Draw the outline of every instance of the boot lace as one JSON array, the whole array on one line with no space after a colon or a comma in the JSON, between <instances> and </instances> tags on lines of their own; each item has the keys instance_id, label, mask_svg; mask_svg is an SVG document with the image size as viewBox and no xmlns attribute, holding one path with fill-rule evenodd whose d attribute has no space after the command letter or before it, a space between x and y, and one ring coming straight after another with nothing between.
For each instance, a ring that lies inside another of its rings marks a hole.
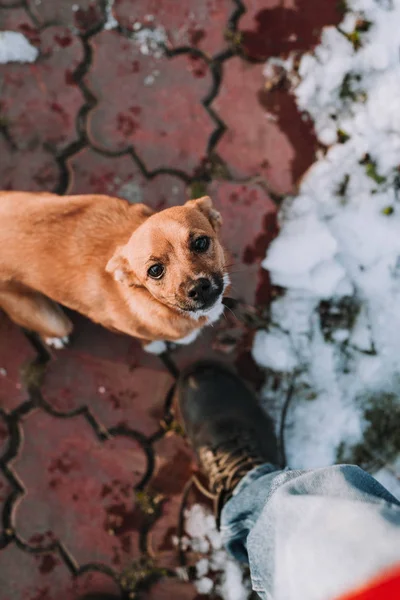
<instances>
[{"instance_id":1,"label":"boot lace","mask_svg":"<svg viewBox=\"0 0 400 600\"><path fill-rule=\"evenodd\" d=\"M199 457L203 467L208 477L208 486L211 494L224 497L224 503L231 496L234 489L241 479L251 470L257 466L265 463L265 459L261 457L253 439L249 436L243 434L228 440L213 448L206 447L199 450Z\"/></svg>"}]
</instances>

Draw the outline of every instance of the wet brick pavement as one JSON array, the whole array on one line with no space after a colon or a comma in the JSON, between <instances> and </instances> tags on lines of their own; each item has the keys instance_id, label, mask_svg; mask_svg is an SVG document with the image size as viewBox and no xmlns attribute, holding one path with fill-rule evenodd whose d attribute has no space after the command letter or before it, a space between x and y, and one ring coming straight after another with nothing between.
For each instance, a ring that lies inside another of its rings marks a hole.
<instances>
[{"instance_id":1,"label":"wet brick pavement","mask_svg":"<svg viewBox=\"0 0 400 600\"><path fill-rule=\"evenodd\" d=\"M192 583L179 581L175 571L183 562L173 542L182 508L182 491L196 469L191 450L173 420L169 402L175 372L197 358L212 356L231 363L257 389L264 379L250 355L253 330L262 323L273 291L260 264L277 229L276 208L282 195L294 191L300 177L314 160L316 144L310 123L296 109L295 102L284 87L266 90L262 65L269 56L308 51L318 40L322 26L340 22L337 0L296 0L114 0L0 0L0 30L21 31L41 52L36 63L0 65L0 189L50 190L60 193L106 193L161 209L209 192L224 217L223 239L231 257L234 296L253 308L230 313L189 348L171 354L171 371L156 357L144 354L137 341L108 332L77 315L72 315L76 328L70 347L50 355L0 314L0 600L75 600L83 594L99 591L114 593L121 598L200 600ZM184 557L187 565L197 557Z\"/></svg>"}]
</instances>

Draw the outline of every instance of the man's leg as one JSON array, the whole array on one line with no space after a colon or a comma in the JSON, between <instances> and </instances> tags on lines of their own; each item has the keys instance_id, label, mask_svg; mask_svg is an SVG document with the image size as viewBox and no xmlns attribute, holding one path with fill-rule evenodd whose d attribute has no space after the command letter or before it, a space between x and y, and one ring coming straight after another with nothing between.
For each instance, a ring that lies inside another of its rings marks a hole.
<instances>
[{"instance_id":1,"label":"man's leg","mask_svg":"<svg viewBox=\"0 0 400 600\"><path fill-rule=\"evenodd\" d=\"M356 466L339 465L310 471L282 471L263 474L262 466L251 472L237 487L234 494L222 511L221 530L226 547L235 557L249 561L253 588L263 598L291 600L321 600L336 598L367 583L400 562L400 503L372 477Z\"/></svg>"},{"instance_id":2,"label":"man's leg","mask_svg":"<svg viewBox=\"0 0 400 600\"><path fill-rule=\"evenodd\" d=\"M354 589L400 562L400 504L374 479L357 467L344 465L309 471L282 471L277 468L276 442L270 420L261 409L257 400L240 379L225 368L211 363L203 363L194 366L182 375L177 388L176 399L184 426L209 482L210 491L215 493L217 507L222 508L222 531L227 548L237 559L248 560L254 588L262 598L277 600L329 600Z\"/></svg>"}]
</instances>

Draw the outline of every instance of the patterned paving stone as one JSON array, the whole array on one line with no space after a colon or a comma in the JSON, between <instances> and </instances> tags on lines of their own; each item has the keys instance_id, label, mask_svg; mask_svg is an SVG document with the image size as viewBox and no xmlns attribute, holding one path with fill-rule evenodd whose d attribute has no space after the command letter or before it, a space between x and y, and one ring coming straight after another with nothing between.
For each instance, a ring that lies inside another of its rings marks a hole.
<instances>
[{"instance_id":1,"label":"patterned paving stone","mask_svg":"<svg viewBox=\"0 0 400 600\"><path fill-rule=\"evenodd\" d=\"M155 563L158 568L172 570L178 568L180 564L178 549L176 545L179 519L182 500L181 495L171 495L166 497L162 503L161 514L154 527L150 530L148 542L150 551Z\"/></svg>"},{"instance_id":2,"label":"patterned paving stone","mask_svg":"<svg viewBox=\"0 0 400 600\"><path fill-rule=\"evenodd\" d=\"M0 0L0 6L1 8L6 7L6 8L9 7L17 6L20 4L19 0Z\"/></svg>"},{"instance_id":3,"label":"patterned paving stone","mask_svg":"<svg viewBox=\"0 0 400 600\"><path fill-rule=\"evenodd\" d=\"M198 593L193 584L180 581L177 579L167 578L163 578L152 586L150 590L140 596L140 600L171 600L171 598L179 598L179 600L200 600L202 597Z\"/></svg>"},{"instance_id":4,"label":"patterned paving stone","mask_svg":"<svg viewBox=\"0 0 400 600\"><path fill-rule=\"evenodd\" d=\"M213 106L228 128L217 145L216 151L227 164L235 178L245 178L259 175L263 177L274 192L281 194L292 192L298 179L315 158L315 142L310 124L304 120L298 111L293 100L286 91L274 94L272 102L266 93L262 65L249 64L239 58L233 58L224 64L224 82Z\"/></svg>"},{"instance_id":5,"label":"patterned paving stone","mask_svg":"<svg viewBox=\"0 0 400 600\"><path fill-rule=\"evenodd\" d=\"M150 550L155 556L157 566L170 569L180 566L177 548L174 543L177 533L181 503L181 495L186 484L193 472L197 470L194 454L186 440L182 436L170 432L154 445L156 460L155 471L149 486L154 492L163 496L161 517L157 520L156 526L152 528L149 538Z\"/></svg>"},{"instance_id":6,"label":"patterned paving stone","mask_svg":"<svg viewBox=\"0 0 400 600\"><path fill-rule=\"evenodd\" d=\"M194 454L186 439L174 432L169 432L153 445L156 460L154 473L150 484L152 489L160 493L167 495L177 495L181 493L185 484L195 469L195 463Z\"/></svg>"},{"instance_id":7,"label":"patterned paving stone","mask_svg":"<svg viewBox=\"0 0 400 600\"><path fill-rule=\"evenodd\" d=\"M111 195L127 199L131 203L143 202L157 210L161 210L170 206L183 203L187 198L185 182L178 177L165 174L161 174L151 179L145 177L130 155L111 157L105 156L89 148L87 148L69 158L68 164L70 173L70 181L67 193L71 194L84 193L97 193Z\"/></svg>"},{"instance_id":8,"label":"patterned paving stone","mask_svg":"<svg viewBox=\"0 0 400 600\"><path fill-rule=\"evenodd\" d=\"M335 0L326 0L322 3L317 0L245 0L246 11L239 23L239 29L242 35L241 46L246 55L251 59L263 61L272 56L286 56L291 52L305 52L310 50L318 43L323 26L330 25L337 25L341 20L343 15L340 9L340 3Z\"/></svg>"},{"instance_id":9,"label":"patterned paving stone","mask_svg":"<svg viewBox=\"0 0 400 600\"><path fill-rule=\"evenodd\" d=\"M131 0L116 0L113 11L116 18L123 28L133 31L142 28L156 29L163 31L166 37L166 44L171 48L188 46L200 49L211 57L226 48L225 34L229 18L237 6L233 0L200 0L192 3L175 0L136 0L133 9Z\"/></svg>"},{"instance_id":10,"label":"patterned paving stone","mask_svg":"<svg viewBox=\"0 0 400 600\"><path fill-rule=\"evenodd\" d=\"M83 100L82 94L72 79L72 74L82 59L83 53L81 42L66 29L59 27L51 27L40 33L40 56L34 64L14 63L0 66L0 75L3 81L1 103L1 117L6 126L9 137L13 145L21 151L42 149L44 147L59 151L76 139L75 119Z\"/></svg>"},{"instance_id":11,"label":"patterned paving stone","mask_svg":"<svg viewBox=\"0 0 400 600\"><path fill-rule=\"evenodd\" d=\"M12 3L11 1L8 5L3 2L6 0L0 0L0 7L0 30L18 31L27 37L32 44L38 46L40 42L40 36L36 26L26 11L22 6L14 8L7 8L3 9L2 7L11 7ZM16 4L14 0L14 5Z\"/></svg>"},{"instance_id":12,"label":"patterned paving stone","mask_svg":"<svg viewBox=\"0 0 400 600\"><path fill-rule=\"evenodd\" d=\"M40 48L41 55L34 64L16 64L0 65L0 77L2 81L2 93L0 103L1 130L0 135L0 150L2 158L0 165L0 189L54 190L59 180L60 172L52 153L60 151L77 138L75 125L76 115L83 102L83 96L71 77L83 56L81 43L66 28L54 27L45 30L39 35L23 11L18 10L0 11L6 27L23 33Z\"/></svg>"},{"instance_id":13,"label":"patterned paving stone","mask_svg":"<svg viewBox=\"0 0 400 600\"><path fill-rule=\"evenodd\" d=\"M223 216L222 239L228 254L228 261L232 284L232 296L251 305L258 304L266 304L268 299L268 282L265 278L265 272L261 267L261 262L265 257L267 248L277 232L277 207L262 187L255 184L241 184L215 180L208 188L208 192L213 199L215 205Z\"/></svg>"},{"instance_id":14,"label":"patterned paving stone","mask_svg":"<svg viewBox=\"0 0 400 600\"><path fill-rule=\"evenodd\" d=\"M100 0L63 0L27 0L27 4L32 13L40 24L55 24L77 30L82 33L86 33L92 30L102 23L104 17Z\"/></svg>"},{"instance_id":15,"label":"patterned paving stone","mask_svg":"<svg viewBox=\"0 0 400 600\"><path fill-rule=\"evenodd\" d=\"M56 187L58 183L60 174L59 168L53 155L47 150L43 148L36 148L32 150L19 150L13 143L1 136L0 132L0 189L5 190L48 191L53 191Z\"/></svg>"},{"instance_id":16,"label":"patterned paving stone","mask_svg":"<svg viewBox=\"0 0 400 600\"><path fill-rule=\"evenodd\" d=\"M159 428L163 415L165 397L173 381L165 371L157 371L141 367L133 367L115 362L110 362L85 356L65 350L62 357L50 365L45 380L43 392L45 399L53 409L66 414L83 406L88 406L95 417L106 427L125 425L139 430L146 435L153 435Z\"/></svg>"},{"instance_id":17,"label":"patterned paving stone","mask_svg":"<svg viewBox=\"0 0 400 600\"><path fill-rule=\"evenodd\" d=\"M80 565L90 562L102 562L118 570L139 556L139 532L145 518L135 500L132 486L139 484L147 471L148 460L142 446L134 439L124 436L118 436L102 443L98 441L92 429L83 417L68 419L56 419L40 411L29 416L24 423L24 446L15 463L15 471L25 487L26 493L20 501L16 510L15 519L16 531L31 547L45 549L53 539L59 539Z\"/></svg>"},{"instance_id":18,"label":"patterned paving stone","mask_svg":"<svg viewBox=\"0 0 400 600\"><path fill-rule=\"evenodd\" d=\"M179 369L183 369L198 360L209 359L228 364L257 391L261 388L265 379L265 375L255 363L251 355L252 341L256 329L250 330L235 318L228 309L220 321L211 328L205 329L199 337L186 352L179 348L174 354L174 358Z\"/></svg>"},{"instance_id":19,"label":"patterned paving stone","mask_svg":"<svg viewBox=\"0 0 400 600\"><path fill-rule=\"evenodd\" d=\"M7 450L9 443L10 439L9 434L9 429L7 424L2 414L0 414L0 458L2 458L5 454ZM0 490L2 486L0 484Z\"/></svg>"},{"instance_id":20,"label":"patterned paving stone","mask_svg":"<svg viewBox=\"0 0 400 600\"><path fill-rule=\"evenodd\" d=\"M7 578L2 580L2 600L15 600L19 598L26 600L77 600L81 595L99 592L114 594L118 592L118 588L111 578L100 572L91 572L85 573L73 579L58 555L54 553L47 553L39 555L30 554L19 549L15 545L11 545L0 553L0 571L7 574Z\"/></svg>"},{"instance_id":21,"label":"patterned paving stone","mask_svg":"<svg viewBox=\"0 0 400 600\"><path fill-rule=\"evenodd\" d=\"M27 393L24 388L21 376L21 368L34 359L36 355L28 341L19 328L15 325L0 311L0 408L6 411L10 411L14 409L27 399Z\"/></svg>"},{"instance_id":22,"label":"patterned paving stone","mask_svg":"<svg viewBox=\"0 0 400 600\"><path fill-rule=\"evenodd\" d=\"M216 126L200 102L208 94L212 82L209 69L202 62L187 55L180 55L168 60L157 51L152 54L148 47L135 40L128 39L114 31L105 31L93 38L91 42L94 50L93 66L86 78L87 84L98 99L98 105L89 113L88 131L92 144L101 149L111 151L121 151L133 146L148 170L152 171L162 167L174 169L192 174L206 154L207 142Z\"/></svg>"},{"instance_id":23,"label":"patterned paving stone","mask_svg":"<svg viewBox=\"0 0 400 600\"><path fill-rule=\"evenodd\" d=\"M161 361L156 357L142 351L139 343L126 336L119 336L78 318L75 337L70 347L57 353L55 359L48 366L43 388L43 394L45 399L53 409L63 413L68 413L86 405L103 426L108 427L123 425L139 430L144 435L153 435L159 428L164 415L164 408L166 396L173 382L172 378L165 370Z\"/></svg>"},{"instance_id":24,"label":"patterned paving stone","mask_svg":"<svg viewBox=\"0 0 400 600\"><path fill-rule=\"evenodd\" d=\"M122 334L117 334L109 331L79 314L67 310L68 315L74 324L74 328L71 338L71 342L68 348L73 351L83 355L88 355L105 361L116 362L120 362L128 365L132 368L139 365L159 369L162 367L157 358L150 354L141 351L141 346L139 341ZM60 352L55 355L62 359L64 352Z\"/></svg>"}]
</instances>

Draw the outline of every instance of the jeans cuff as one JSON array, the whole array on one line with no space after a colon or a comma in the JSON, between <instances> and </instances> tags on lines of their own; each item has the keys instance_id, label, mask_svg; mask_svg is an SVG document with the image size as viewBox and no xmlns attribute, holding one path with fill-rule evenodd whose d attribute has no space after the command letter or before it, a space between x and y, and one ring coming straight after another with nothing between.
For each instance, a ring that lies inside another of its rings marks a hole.
<instances>
[{"instance_id":1,"label":"jeans cuff","mask_svg":"<svg viewBox=\"0 0 400 600\"><path fill-rule=\"evenodd\" d=\"M280 470L278 467L270 463L266 463L256 467L247 473L238 484L233 491L232 496L236 496L241 491L251 483L261 477L272 472Z\"/></svg>"}]
</instances>

